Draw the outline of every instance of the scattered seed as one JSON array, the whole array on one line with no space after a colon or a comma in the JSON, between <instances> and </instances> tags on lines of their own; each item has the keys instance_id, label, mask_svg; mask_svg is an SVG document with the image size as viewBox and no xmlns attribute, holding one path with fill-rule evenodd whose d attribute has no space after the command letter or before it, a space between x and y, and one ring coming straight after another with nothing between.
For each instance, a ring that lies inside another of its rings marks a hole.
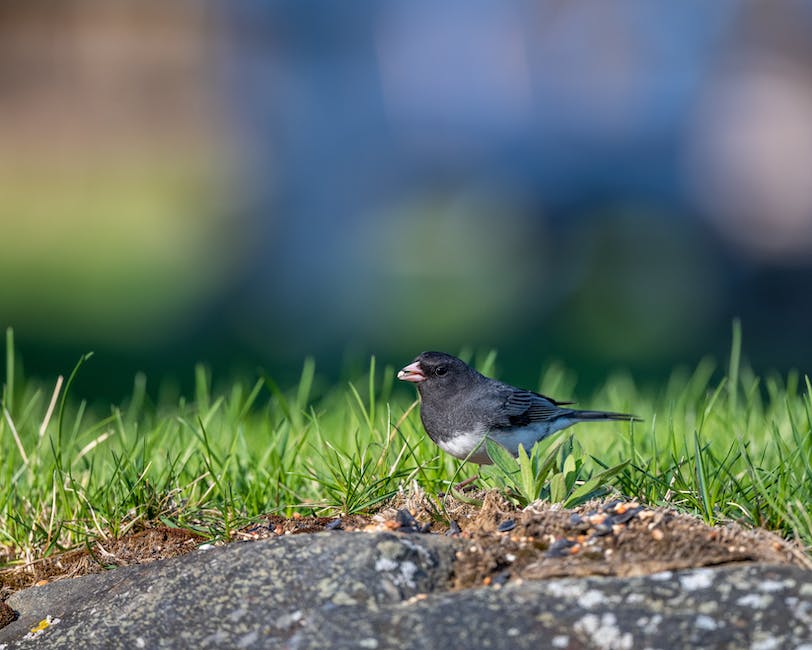
<instances>
[{"instance_id":1,"label":"scattered seed","mask_svg":"<svg viewBox=\"0 0 812 650\"><path fill-rule=\"evenodd\" d=\"M592 533L596 536L604 536L609 534L613 532L613 527L608 523L601 523L594 527L594 532Z\"/></svg>"},{"instance_id":2,"label":"scattered seed","mask_svg":"<svg viewBox=\"0 0 812 650\"><path fill-rule=\"evenodd\" d=\"M573 555L578 553L581 549L582 548L580 544L576 543L569 549L569 553Z\"/></svg>"},{"instance_id":3,"label":"scattered seed","mask_svg":"<svg viewBox=\"0 0 812 650\"><path fill-rule=\"evenodd\" d=\"M626 523L636 516L643 509L639 508L632 509L628 508L621 513L616 514L611 518L614 524L622 524Z\"/></svg>"},{"instance_id":4,"label":"scattered seed","mask_svg":"<svg viewBox=\"0 0 812 650\"><path fill-rule=\"evenodd\" d=\"M593 525L598 525L603 523L607 517L606 513L597 513L589 517L589 523Z\"/></svg>"},{"instance_id":5,"label":"scattered seed","mask_svg":"<svg viewBox=\"0 0 812 650\"><path fill-rule=\"evenodd\" d=\"M561 538L552 543L551 545L544 555L547 557L562 557L570 554L570 549L577 544L575 541L565 538Z\"/></svg>"},{"instance_id":6,"label":"scattered seed","mask_svg":"<svg viewBox=\"0 0 812 650\"><path fill-rule=\"evenodd\" d=\"M510 579L510 575L507 571L503 571L493 576L492 582L493 588L498 589Z\"/></svg>"},{"instance_id":7,"label":"scattered seed","mask_svg":"<svg viewBox=\"0 0 812 650\"><path fill-rule=\"evenodd\" d=\"M658 528L656 528L651 531L651 535L654 540L656 541L660 541L663 539L664 535L663 531Z\"/></svg>"},{"instance_id":8,"label":"scattered seed","mask_svg":"<svg viewBox=\"0 0 812 650\"><path fill-rule=\"evenodd\" d=\"M418 522L410 511L404 508L397 511L395 520L400 528L415 529L419 529L420 526Z\"/></svg>"},{"instance_id":9,"label":"scattered seed","mask_svg":"<svg viewBox=\"0 0 812 650\"><path fill-rule=\"evenodd\" d=\"M492 580L491 576L486 576L483 580L483 585L487 586L491 585L492 581Z\"/></svg>"},{"instance_id":10,"label":"scattered seed","mask_svg":"<svg viewBox=\"0 0 812 650\"><path fill-rule=\"evenodd\" d=\"M301 513L297 512L295 512L292 514L292 518L295 520L300 520L302 517Z\"/></svg>"},{"instance_id":11,"label":"scattered seed","mask_svg":"<svg viewBox=\"0 0 812 650\"><path fill-rule=\"evenodd\" d=\"M497 532L507 532L514 529L516 526L516 522L512 519L508 519L499 524L497 528Z\"/></svg>"}]
</instances>

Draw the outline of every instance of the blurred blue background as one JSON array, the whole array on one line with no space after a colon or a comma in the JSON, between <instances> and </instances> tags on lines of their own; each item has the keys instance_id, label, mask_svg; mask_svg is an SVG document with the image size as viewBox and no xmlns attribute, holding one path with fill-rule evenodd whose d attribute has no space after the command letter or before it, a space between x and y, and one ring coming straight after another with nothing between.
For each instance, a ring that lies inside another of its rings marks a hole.
<instances>
[{"instance_id":1,"label":"blurred blue background","mask_svg":"<svg viewBox=\"0 0 812 650\"><path fill-rule=\"evenodd\" d=\"M812 357L812 4L797 2L456 2L350 3L79 0L44 4L7 0L0 8L0 324L13 326L28 373L46 376L67 371L84 350L98 355L81 373L85 386L116 399L127 392L136 371L191 380L191 363L205 359L218 373L251 372L260 365L279 378L292 377L308 354L328 376L363 364L370 353L391 364L405 363L423 349L499 348L502 376L532 385L543 362L563 358L588 384L619 365L642 377L662 377L676 364L727 351L732 317L742 317L747 355L757 368L809 368Z\"/></svg>"}]
</instances>

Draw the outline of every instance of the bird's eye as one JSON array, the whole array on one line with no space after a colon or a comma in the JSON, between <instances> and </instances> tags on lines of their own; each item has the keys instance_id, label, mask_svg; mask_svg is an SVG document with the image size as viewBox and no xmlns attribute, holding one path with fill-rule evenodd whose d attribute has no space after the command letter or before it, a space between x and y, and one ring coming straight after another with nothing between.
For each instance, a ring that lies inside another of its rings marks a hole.
<instances>
[{"instance_id":1,"label":"bird's eye","mask_svg":"<svg viewBox=\"0 0 812 650\"><path fill-rule=\"evenodd\" d=\"M440 376L444 376L447 372L447 367L445 366L438 366L435 370L435 375Z\"/></svg>"}]
</instances>

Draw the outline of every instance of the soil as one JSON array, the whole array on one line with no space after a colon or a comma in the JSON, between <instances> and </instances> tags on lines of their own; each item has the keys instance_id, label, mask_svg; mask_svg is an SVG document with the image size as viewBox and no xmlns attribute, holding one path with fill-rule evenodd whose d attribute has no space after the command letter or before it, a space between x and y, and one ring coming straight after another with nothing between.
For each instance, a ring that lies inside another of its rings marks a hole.
<instances>
[{"instance_id":1,"label":"soil","mask_svg":"<svg viewBox=\"0 0 812 650\"><path fill-rule=\"evenodd\" d=\"M21 589L59 579L81 576L120 566L143 563L182 555L194 549L206 540L203 536L186 529L157 526L126 535L118 539L97 540L87 547L49 556L23 565L0 570L0 601L4 602L10 594Z\"/></svg>"},{"instance_id":2,"label":"soil","mask_svg":"<svg viewBox=\"0 0 812 650\"><path fill-rule=\"evenodd\" d=\"M787 541L770 532L730 523L710 527L697 518L664 508L649 508L632 501L608 500L591 502L571 511L540 502L520 511L495 491L469 494L463 501L450 497L443 503L447 517L439 516L439 503L418 492L401 498L373 516L352 515L343 517L296 516L289 518L271 514L234 534L233 540L251 540L290 534L307 534L336 530L372 532L389 530L415 534L444 534L461 540L455 565L454 588L488 585L497 586L508 580L597 575L606 576L630 576L670 570L744 562L790 563L812 569L812 564L799 545ZM101 540L83 548L0 571L0 620L5 601L12 592L35 584L92 573L118 566L142 563L182 555L198 547L206 539L192 531L160 525L113 540Z\"/></svg>"}]
</instances>

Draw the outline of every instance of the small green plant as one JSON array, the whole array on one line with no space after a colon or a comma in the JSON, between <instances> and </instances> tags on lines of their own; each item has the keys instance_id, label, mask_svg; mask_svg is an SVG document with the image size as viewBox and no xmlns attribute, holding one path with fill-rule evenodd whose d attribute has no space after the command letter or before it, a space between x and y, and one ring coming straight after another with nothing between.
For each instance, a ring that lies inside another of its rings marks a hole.
<instances>
[{"instance_id":1,"label":"small green plant","mask_svg":"<svg viewBox=\"0 0 812 650\"><path fill-rule=\"evenodd\" d=\"M546 445L543 441L533 446L529 454L520 444L517 458L513 457L506 449L491 439L486 439L487 451L494 464L492 476L505 490L506 495L519 506L523 507L537 500L560 503L565 507L574 507L590 499L606 494L610 489L606 485L628 465L628 460L611 467L604 467L596 472L587 472L588 460L571 436L559 437ZM597 459L592 458L596 463L601 464Z\"/></svg>"},{"instance_id":2,"label":"small green plant","mask_svg":"<svg viewBox=\"0 0 812 650\"><path fill-rule=\"evenodd\" d=\"M384 450L367 447L356 448L351 451L340 450L330 443L326 441L327 452L322 455L323 464L307 463L307 474L320 488L324 495L320 508L337 509L340 514L352 514L371 511L378 505L394 496L400 487L414 473L414 468L394 464L386 467Z\"/></svg>"}]
</instances>

